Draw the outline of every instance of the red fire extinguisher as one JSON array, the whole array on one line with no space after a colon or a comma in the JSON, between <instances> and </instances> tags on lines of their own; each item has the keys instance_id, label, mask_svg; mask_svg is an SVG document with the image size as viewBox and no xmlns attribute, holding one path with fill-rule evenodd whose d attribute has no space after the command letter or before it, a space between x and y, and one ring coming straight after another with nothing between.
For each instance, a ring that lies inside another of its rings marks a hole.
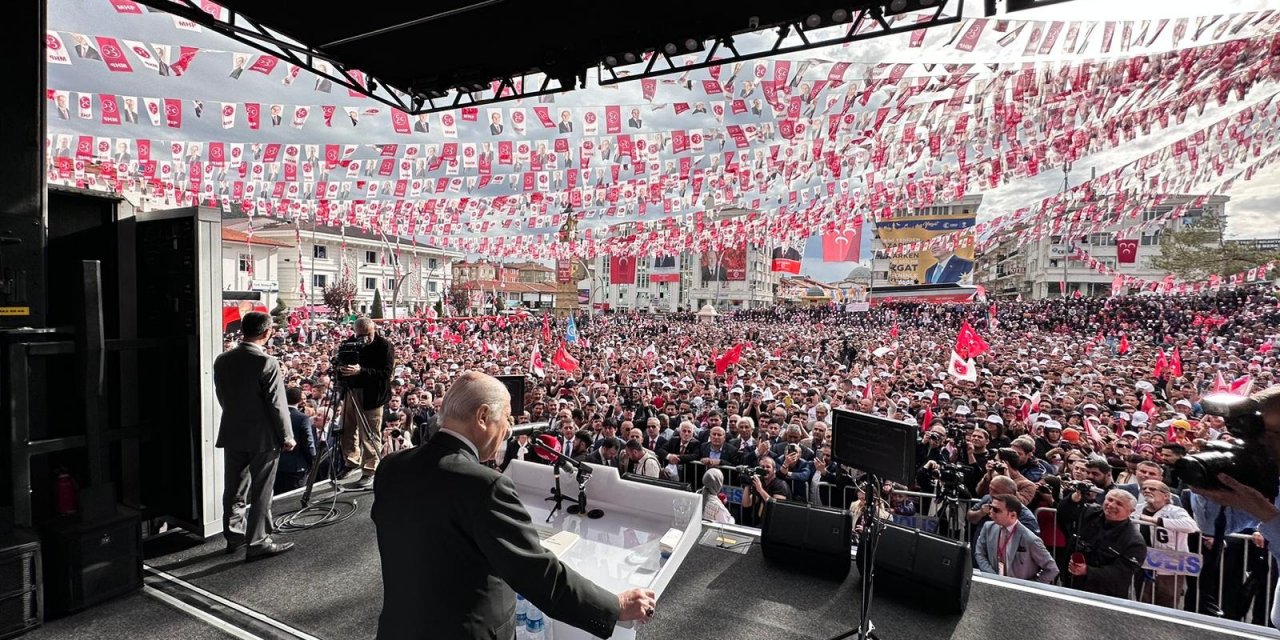
<instances>
[{"instance_id":1,"label":"red fire extinguisher","mask_svg":"<svg viewBox=\"0 0 1280 640\"><path fill-rule=\"evenodd\" d=\"M77 499L78 487L73 477L63 468L59 468L54 481L53 496L55 511L58 515L70 515L77 512Z\"/></svg>"}]
</instances>

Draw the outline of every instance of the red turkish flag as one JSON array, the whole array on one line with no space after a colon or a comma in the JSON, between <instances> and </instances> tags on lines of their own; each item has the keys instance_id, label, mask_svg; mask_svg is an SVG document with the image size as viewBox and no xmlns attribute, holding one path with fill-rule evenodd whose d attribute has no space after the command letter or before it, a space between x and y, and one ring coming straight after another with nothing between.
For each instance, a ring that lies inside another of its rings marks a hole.
<instances>
[{"instance_id":1,"label":"red turkish flag","mask_svg":"<svg viewBox=\"0 0 1280 640\"><path fill-rule=\"evenodd\" d=\"M1138 239L1129 239L1127 240L1116 240L1116 246L1117 264L1132 264L1136 262L1136 256L1138 248Z\"/></svg>"},{"instance_id":2,"label":"red turkish flag","mask_svg":"<svg viewBox=\"0 0 1280 640\"><path fill-rule=\"evenodd\" d=\"M717 375L723 375L730 365L736 364L739 361L744 344L739 343L714 360L715 368Z\"/></svg>"},{"instance_id":3,"label":"red turkish flag","mask_svg":"<svg viewBox=\"0 0 1280 640\"><path fill-rule=\"evenodd\" d=\"M823 235L823 262L856 262L860 260L860 253L862 226L859 222L853 227L840 232L827 233Z\"/></svg>"},{"instance_id":4,"label":"red turkish flag","mask_svg":"<svg viewBox=\"0 0 1280 640\"><path fill-rule=\"evenodd\" d=\"M958 333L955 350L962 358L967 359L975 357L990 350L988 343L979 335L976 332L966 320L963 323Z\"/></svg>"},{"instance_id":5,"label":"red turkish flag","mask_svg":"<svg viewBox=\"0 0 1280 640\"><path fill-rule=\"evenodd\" d=\"M615 255L610 257L610 284L625 284L630 285L635 283L636 273L636 257L627 255Z\"/></svg>"},{"instance_id":6,"label":"red turkish flag","mask_svg":"<svg viewBox=\"0 0 1280 640\"><path fill-rule=\"evenodd\" d=\"M562 342L558 348L552 359L553 364L565 371L570 372L577 370L578 366L578 362L568 351Z\"/></svg>"}]
</instances>

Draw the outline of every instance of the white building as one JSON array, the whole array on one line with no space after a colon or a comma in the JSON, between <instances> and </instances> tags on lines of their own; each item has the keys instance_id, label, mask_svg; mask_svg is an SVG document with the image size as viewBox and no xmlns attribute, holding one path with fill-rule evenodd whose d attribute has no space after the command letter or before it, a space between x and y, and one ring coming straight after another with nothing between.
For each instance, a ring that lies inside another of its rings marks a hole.
<instances>
[{"instance_id":1,"label":"white building","mask_svg":"<svg viewBox=\"0 0 1280 640\"><path fill-rule=\"evenodd\" d=\"M1225 217L1225 206L1230 197L1217 195L1208 197L1201 208L1189 208L1177 221L1168 221L1161 227L1144 232L1139 236L1136 260L1133 264L1117 264L1116 234L1166 215L1175 207L1189 203L1199 197L1191 195L1174 195L1158 206L1143 212L1140 220L1127 219L1110 225L1100 232L1063 239L1060 235L1046 234L1036 242L1021 242L1016 239L1018 229L1006 232L1006 239L991 247L978 257L975 273L975 283L984 285L990 297L1014 297L1021 294L1025 299L1061 296L1064 282L1068 296L1078 291L1083 295L1109 296L1115 275L1089 269L1083 262L1069 258L1074 243L1108 268L1125 276L1157 281L1163 279L1168 273L1152 267L1152 260L1161 254L1160 237L1165 231L1182 229L1196 222L1207 212Z\"/></svg>"},{"instance_id":2,"label":"white building","mask_svg":"<svg viewBox=\"0 0 1280 640\"><path fill-rule=\"evenodd\" d=\"M361 312L369 312L376 290L381 292L385 317L405 316L416 306L427 307L445 299L452 279L452 262L462 257L462 253L436 247L405 238L389 237L348 227L345 232L325 227L303 228L300 235L301 241L294 250L282 250L279 259L279 295L291 309L309 305L324 306L322 289L348 275L356 286L355 308ZM272 222L253 228L253 239L266 238L294 244L299 236L293 224ZM305 287L300 287L299 277L305 278Z\"/></svg>"},{"instance_id":3,"label":"white building","mask_svg":"<svg viewBox=\"0 0 1280 640\"><path fill-rule=\"evenodd\" d=\"M749 246L746 251L745 274L741 281L717 281L702 269L703 255L689 252L680 256L680 273L678 282L652 282L649 274L652 257L642 257L637 263L635 284L610 284L610 260L608 255L597 256L590 265L592 278L579 282L579 289L590 289L590 299L594 308L608 308L618 310L638 310L656 313L683 311L696 311L708 303L721 311L762 308L774 305L780 274L771 271L771 248Z\"/></svg>"},{"instance_id":4,"label":"white building","mask_svg":"<svg viewBox=\"0 0 1280 640\"><path fill-rule=\"evenodd\" d=\"M280 289L279 261L281 253L289 254L295 247L292 241L249 235L238 229L224 225L222 229L222 277L223 289L231 291L262 291L262 304L270 310L275 306Z\"/></svg>"}]
</instances>

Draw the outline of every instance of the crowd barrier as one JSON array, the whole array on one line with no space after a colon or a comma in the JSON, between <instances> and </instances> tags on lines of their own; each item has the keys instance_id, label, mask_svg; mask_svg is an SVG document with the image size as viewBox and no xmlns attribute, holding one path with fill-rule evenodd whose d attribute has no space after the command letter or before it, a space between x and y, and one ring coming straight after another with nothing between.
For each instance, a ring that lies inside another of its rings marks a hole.
<instances>
[{"instance_id":1,"label":"crowd barrier","mask_svg":"<svg viewBox=\"0 0 1280 640\"><path fill-rule=\"evenodd\" d=\"M1271 627L1270 617L1278 571L1266 548L1254 545L1250 534L1228 534L1224 544L1216 544L1206 549L1201 534L1180 532L1140 522L1158 546L1149 546L1145 566L1135 576L1130 593L1131 600L1189 611L1207 612L1218 608L1229 618ZM895 491L891 500L891 517L895 523L969 543L977 528L969 525L964 515L979 499L943 501L933 494L907 491ZM1067 570L1068 540L1056 517L1056 509L1043 508L1034 512L1041 529L1040 536L1060 568L1055 584L1069 587L1071 577ZM791 497L831 507L848 509L858 496L854 485L816 482L802 490L793 485ZM745 478L733 467L723 467L725 482L723 492L736 523L758 526L749 516L745 519L741 504ZM697 461L678 466L679 480L698 492L706 467Z\"/></svg>"}]
</instances>

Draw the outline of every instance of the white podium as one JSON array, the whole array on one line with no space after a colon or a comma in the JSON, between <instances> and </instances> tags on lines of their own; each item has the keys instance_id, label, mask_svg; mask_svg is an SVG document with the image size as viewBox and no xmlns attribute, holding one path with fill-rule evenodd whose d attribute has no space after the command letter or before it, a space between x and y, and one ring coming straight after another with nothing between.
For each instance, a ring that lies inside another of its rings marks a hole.
<instances>
[{"instance_id":1,"label":"white podium","mask_svg":"<svg viewBox=\"0 0 1280 640\"><path fill-rule=\"evenodd\" d=\"M505 473L516 486L519 497L544 539L560 532L574 533L578 539L559 554L562 561L606 590L616 593L632 588L654 589L660 601L662 592L700 535L702 510L700 494L687 492L622 480L615 468L593 466L593 473L586 487L588 508L604 510L603 518L593 519L560 511L547 523L554 502L547 500L554 485L552 466L516 460L511 462ZM689 517L679 542L666 560L661 558L659 541L674 525L677 504L684 506ZM572 626L547 618L553 640L589 640L595 636ZM579 489L573 472L561 472L561 490L566 496L576 498ZM618 640L635 640L636 630L619 624L611 638Z\"/></svg>"}]
</instances>

